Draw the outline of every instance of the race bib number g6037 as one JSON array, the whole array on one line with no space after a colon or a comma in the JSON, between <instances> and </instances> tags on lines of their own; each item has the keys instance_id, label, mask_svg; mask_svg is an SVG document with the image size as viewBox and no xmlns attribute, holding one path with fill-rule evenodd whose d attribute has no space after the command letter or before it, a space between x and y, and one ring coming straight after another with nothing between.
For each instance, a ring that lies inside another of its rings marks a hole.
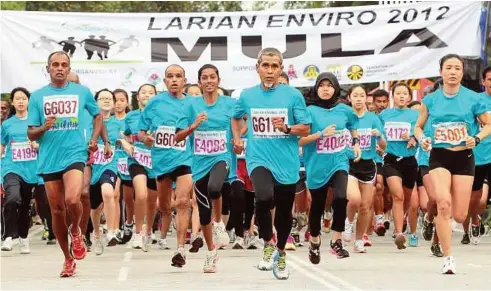
<instances>
[{"instance_id":1,"label":"race bib number g6037","mask_svg":"<svg viewBox=\"0 0 491 291\"><path fill-rule=\"evenodd\" d=\"M135 146L133 154L133 158L141 165L150 169L152 169L152 161L151 154L150 150L149 150L136 147Z\"/></svg>"},{"instance_id":2,"label":"race bib number g6037","mask_svg":"<svg viewBox=\"0 0 491 291\"><path fill-rule=\"evenodd\" d=\"M227 152L227 146L226 148L227 140L227 136L226 131L194 131L194 153L197 155L213 155L222 154Z\"/></svg>"},{"instance_id":3,"label":"race bib number g6037","mask_svg":"<svg viewBox=\"0 0 491 291\"><path fill-rule=\"evenodd\" d=\"M273 118L281 118L284 124L288 124L288 108L278 108L276 109L251 109L251 118L253 133L254 137L261 138L273 138L286 137L286 134L273 127Z\"/></svg>"},{"instance_id":4,"label":"race bib number g6037","mask_svg":"<svg viewBox=\"0 0 491 291\"><path fill-rule=\"evenodd\" d=\"M321 139L317 140L317 153L320 154L330 154L339 152L345 149L346 143L346 134L345 130L340 130L342 131L336 131L334 135L324 137Z\"/></svg>"},{"instance_id":5,"label":"race bib number g6037","mask_svg":"<svg viewBox=\"0 0 491 291\"><path fill-rule=\"evenodd\" d=\"M29 142L19 142L15 143L11 143L12 159L13 162L23 162L35 160L37 159L37 151L33 149Z\"/></svg>"},{"instance_id":6,"label":"race bib number g6037","mask_svg":"<svg viewBox=\"0 0 491 291\"><path fill-rule=\"evenodd\" d=\"M43 111L45 117L51 116L55 116L58 118L77 118L79 110L79 95L55 95L53 96L44 96L43 101Z\"/></svg>"},{"instance_id":7,"label":"race bib number g6037","mask_svg":"<svg viewBox=\"0 0 491 291\"><path fill-rule=\"evenodd\" d=\"M108 158L105 157L104 152L104 145L97 144L98 148L96 152L94 152L94 164L97 165L106 165L112 162L114 154L112 155ZM114 147L110 147L112 148L112 152L114 153Z\"/></svg>"},{"instance_id":8,"label":"race bib number g6037","mask_svg":"<svg viewBox=\"0 0 491 291\"><path fill-rule=\"evenodd\" d=\"M410 132L411 124L407 122L386 122L384 128L387 138L388 141L404 141L406 140L402 138L403 134L409 134Z\"/></svg>"},{"instance_id":9,"label":"race bib number g6037","mask_svg":"<svg viewBox=\"0 0 491 291\"><path fill-rule=\"evenodd\" d=\"M247 146L247 140L245 137L243 140L242 138L243 144L243 151L239 154L237 156L238 159L245 159L246 152Z\"/></svg>"},{"instance_id":10,"label":"race bib number g6037","mask_svg":"<svg viewBox=\"0 0 491 291\"><path fill-rule=\"evenodd\" d=\"M117 168L118 166L118 172L124 175L130 175L128 171L128 169L127 158L119 158Z\"/></svg>"},{"instance_id":11,"label":"race bib number g6037","mask_svg":"<svg viewBox=\"0 0 491 291\"><path fill-rule=\"evenodd\" d=\"M435 129L434 134L434 140L435 144L446 143L454 145L458 145L465 141L465 140L468 135L467 130L467 126L465 122L448 122L444 123L439 123L434 125Z\"/></svg>"},{"instance_id":12,"label":"race bib number g6037","mask_svg":"<svg viewBox=\"0 0 491 291\"><path fill-rule=\"evenodd\" d=\"M186 149L186 142L188 138L176 144L176 134L175 136L176 129L175 127L167 126L159 126L156 132L155 137L155 142L154 146L158 148L169 149L173 149L181 151L185 151Z\"/></svg>"}]
</instances>

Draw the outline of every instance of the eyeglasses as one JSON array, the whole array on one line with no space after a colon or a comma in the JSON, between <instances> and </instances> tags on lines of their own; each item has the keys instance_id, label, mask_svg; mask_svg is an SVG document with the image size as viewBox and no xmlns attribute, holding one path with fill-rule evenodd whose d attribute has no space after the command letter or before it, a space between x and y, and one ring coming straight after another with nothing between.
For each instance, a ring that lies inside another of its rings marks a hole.
<instances>
[{"instance_id":1,"label":"eyeglasses","mask_svg":"<svg viewBox=\"0 0 491 291\"><path fill-rule=\"evenodd\" d=\"M98 98L97 101L113 101L113 98L111 97L106 97L102 98Z\"/></svg>"}]
</instances>

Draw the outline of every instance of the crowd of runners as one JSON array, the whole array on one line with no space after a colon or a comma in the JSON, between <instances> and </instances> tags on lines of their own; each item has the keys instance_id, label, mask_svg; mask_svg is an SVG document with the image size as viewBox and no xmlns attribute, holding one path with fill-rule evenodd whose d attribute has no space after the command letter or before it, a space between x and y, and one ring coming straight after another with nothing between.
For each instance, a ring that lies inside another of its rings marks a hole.
<instances>
[{"instance_id":1,"label":"crowd of runners","mask_svg":"<svg viewBox=\"0 0 491 291\"><path fill-rule=\"evenodd\" d=\"M458 55L446 55L439 62L441 78L421 102L412 100L410 88L404 83L396 83L389 91L378 90L369 97L364 85L353 85L344 97L337 79L332 73L321 73L312 88L304 94L289 85L288 75L284 73L282 54L276 48L265 48L259 54L256 65L261 84L233 93L231 98L221 87L219 69L208 63L197 72L198 84L187 84L187 72L177 64L166 67L164 81L168 91L158 92L152 84L142 84L135 95L139 107L129 111L130 98L125 90L102 89L94 94L70 72L70 56L62 51L49 54L47 65L51 83L31 93L23 87L13 89L10 98L15 113L6 119L2 102L1 146L2 208L2 251L13 251L16 238L21 255L31 253L28 232L32 222L31 199L35 199L34 208L44 225L43 239L50 245L58 244L65 257L60 277L72 277L76 270L75 260L83 260L89 251L100 256L116 245L131 243L133 248L148 252L151 248L168 249L167 235L176 230L177 248L170 259L172 266L185 267L187 252L196 253L203 247L206 253L203 271L210 274L217 271L218 250L229 246L233 249L263 249L257 269L272 272L277 279L288 279L287 252L307 244L310 263L319 264L323 255L321 244L338 259L349 258L350 252L365 253L371 244L370 235L384 236L392 228L391 236L398 250L419 246L418 220L421 219L421 235L435 257L443 257L442 274L453 274L457 270L451 247L452 220L464 226L463 244L478 244L485 231L482 217L489 197L488 181L491 177L491 114L491 66L482 73L485 92L476 93L461 85L465 61Z\"/></svg>"}]
</instances>

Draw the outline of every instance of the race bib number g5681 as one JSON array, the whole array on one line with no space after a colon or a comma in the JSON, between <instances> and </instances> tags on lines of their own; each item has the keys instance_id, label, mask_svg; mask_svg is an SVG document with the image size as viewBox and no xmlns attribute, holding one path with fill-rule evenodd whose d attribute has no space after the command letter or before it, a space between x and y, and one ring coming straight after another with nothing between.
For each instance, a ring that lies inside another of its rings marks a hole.
<instances>
[{"instance_id":1,"label":"race bib number g5681","mask_svg":"<svg viewBox=\"0 0 491 291\"><path fill-rule=\"evenodd\" d=\"M114 154L112 155L108 158L105 157L104 152L104 145L97 144L98 148L96 152L94 152L94 164L97 165L106 165L112 162ZM112 148L112 152L114 153L114 147L110 147Z\"/></svg>"},{"instance_id":2,"label":"race bib number g5681","mask_svg":"<svg viewBox=\"0 0 491 291\"><path fill-rule=\"evenodd\" d=\"M243 151L239 154L237 156L238 159L245 159L246 152L247 146L247 140L245 137L243 140L242 138L243 144Z\"/></svg>"},{"instance_id":3,"label":"race bib number g5681","mask_svg":"<svg viewBox=\"0 0 491 291\"><path fill-rule=\"evenodd\" d=\"M124 175L130 175L128 171L128 169L127 158L119 158L118 161L118 172Z\"/></svg>"},{"instance_id":4,"label":"race bib number g5681","mask_svg":"<svg viewBox=\"0 0 491 291\"><path fill-rule=\"evenodd\" d=\"M197 155L213 155L222 154L227 152L227 146L226 148L227 140L227 136L226 131L194 131L194 153Z\"/></svg>"},{"instance_id":5,"label":"race bib number g5681","mask_svg":"<svg viewBox=\"0 0 491 291\"><path fill-rule=\"evenodd\" d=\"M253 129L253 133L254 137L263 138L275 138L286 137L286 134L273 127L273 118L281 118L284 124L288 124L288 108L278 108L276 109L251 109L251 120Z\"/></svg>"},{"instance_id":6,"label":"race bib number g5681","mask_svg":"<svg viewBox=\"0 0 491 291\"><path fill-rule=\"evenodd\" d=\"M149 150L136 147L135 146L133 154L133 158L141 165L150 169L152 169L152 161L151 154L150 150Z\"/></svg>"},{"instance_id":7,"label":"race bib number g5681","mask_svg":"<svg viewBox=\"0 0 491 291\"><path fill-rule=\"evenodd\" d=\"M58 118L77 118L79 110L79 95L55 95L53 96L44 96L43 101L43 110L45 118L49 116L55 116Z\"/></svg>"},{"instance_id":8,"label":"race bib number g5681","mask_svg":"<svg viewBox=\"0 0 491 291\"><path fill-rule=\"evenodd\" d=\"M468 135L467 130L467 126L465 122L448 122L444 123L439 123L434 125L435 129L434 134L434 140L435 144L447 143L454 145L458 145L465 141L465 139Z\"/></svg>"},{"instance_id":9,"label":"race bib number g5681","mask_svg":"<svg viewBox=\"0 0 491 291\"><path fill-rule=\"evenodd\" d=\"M410 132L411 124L407 122L386 122L384 128L387 138L388 141L406 141L402 137L403 134L409 134Z\"/></svg>"},{"instance_id":10,"label":"race bib number g5681","mask_svg":"<svg viewBox=\"0 0 491 291\"><path fill-rule=\"evenodd\" d=\"M324 137L321 139L317 140L317 153L320 154L330 154L339 152L345 149L346 143L346 133L345 129L340 131L336 131L334 135Z\"/></svg>"},{"instance_id":11,"label":"race bib number g5681","mask_svg":"<svg viewBox=\"0 0 491 291\"><path fill-rule=\"evenodd\" d=\"M12 159L13 162L23 162L35 160L37 159L37 151L33 149L29 142L19 142L15 143L11 143Z\"/></svg>"},{"instance_id":12,"label":"race bib number g5681","mask_svg":"<svg viewBox=\"0 0 491 291\"><path fill-rule=\"evenodd\" d=\"M176 134L175 136L176 129L175 127L167 126L159 126L156 132L155 137L155 142L154 146L158 148L169 149L173 149L181 151L185 151L186 149L186 142L188 138L176 144Z\"/></svg>"}]
</instances>

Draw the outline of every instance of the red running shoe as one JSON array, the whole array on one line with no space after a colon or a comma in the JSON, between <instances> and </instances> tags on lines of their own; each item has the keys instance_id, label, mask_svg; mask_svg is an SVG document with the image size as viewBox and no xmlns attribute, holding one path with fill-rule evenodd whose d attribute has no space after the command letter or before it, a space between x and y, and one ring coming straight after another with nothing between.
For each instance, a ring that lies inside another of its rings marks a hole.
<instances>
[{"instance_id":1,"label":"red running shoe","mask_svg":"<svg viewBox=\"0 0 491 291\"><path fill-rule=\"evenodd\" d=\"M66 259L64 263L63 268L60 274L60 277L64 278L67 277L71 277L75 275L76 268L76 264L73 258L69 258L71 259Z\"/></svg>"},{"instance_id":2,"label":"red running shoe","mask_svg":"<svg viewBox=\"0 0 491 291\"><path fill-rule=\"evenodd\" d=\"M70 248L73 255L74 259L79 260L80 260L84 259L87 253L87 248L82 235L80 228L79 227L79 232L77 235L73 236L71 229L71 225L68 230L71 239L71 243Z\"/></svg>"}]
</instances>

